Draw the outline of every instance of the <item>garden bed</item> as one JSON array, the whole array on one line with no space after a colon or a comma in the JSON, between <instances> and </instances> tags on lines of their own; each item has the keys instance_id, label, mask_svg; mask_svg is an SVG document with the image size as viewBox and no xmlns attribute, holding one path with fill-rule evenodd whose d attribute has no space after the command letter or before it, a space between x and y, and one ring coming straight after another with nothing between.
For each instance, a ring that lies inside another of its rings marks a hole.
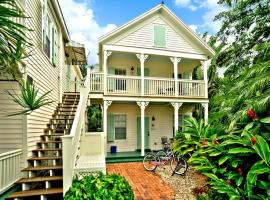
<instances>
[{"instance_id":1,"label":"garden bed","mask_svg":"<svg viewBox=\"0 0 270 200\"><path fill-rule=\"evenodd\" d=\"M196 172L192 169L189 168L185 176L176 175L172 176L172 173L169 166L164 166L166 167L161 167L157 168L156 173L159 174L163 181L164 181L170 185L175 191L175 200L195 200L196 198L193 193L194 188L202 187L205 186L206 182L206 177Z\"/></svg>"}]
</instances>

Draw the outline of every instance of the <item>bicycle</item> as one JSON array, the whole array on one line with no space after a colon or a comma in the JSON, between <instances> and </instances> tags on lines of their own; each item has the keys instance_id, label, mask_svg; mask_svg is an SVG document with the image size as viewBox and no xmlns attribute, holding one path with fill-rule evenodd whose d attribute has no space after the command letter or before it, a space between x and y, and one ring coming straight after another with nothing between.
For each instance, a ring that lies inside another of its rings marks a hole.
<instances>
[{"instance_id":1,"label":"bicycle","mask_svg":"<svg viewBox=\"0 0 270 200\"><path fill-rule=\"evenodd\" d=\"M169 144L167 143L163 150L161 150L156 153L153 152L146 155L143 160L143 164L144 168L148 171L155 171L158 166L165 165L169 162L170 162L170 168L172 171L172 177L174 174L183 175L187 171L188 165L186 161L182 156L180 157L173 152Z\"/></svg>"}]
</instances>

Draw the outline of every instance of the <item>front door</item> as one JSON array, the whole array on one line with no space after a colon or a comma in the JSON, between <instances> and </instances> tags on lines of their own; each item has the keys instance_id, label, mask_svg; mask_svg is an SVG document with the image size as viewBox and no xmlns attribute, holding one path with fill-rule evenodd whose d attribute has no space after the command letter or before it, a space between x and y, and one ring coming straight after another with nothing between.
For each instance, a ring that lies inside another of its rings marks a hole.
<instances>
[{"instance_id":1,"label":"front door","mask_svg":"<svg viewBox=\"0 0 270 200\"><path fill-rule=\"evenodd\" d=\"M141 148L141 117L137 117L137 149L140 150ZM145 149L149 149L149 117L145 117Z\"/></svg>"}]
</instances>

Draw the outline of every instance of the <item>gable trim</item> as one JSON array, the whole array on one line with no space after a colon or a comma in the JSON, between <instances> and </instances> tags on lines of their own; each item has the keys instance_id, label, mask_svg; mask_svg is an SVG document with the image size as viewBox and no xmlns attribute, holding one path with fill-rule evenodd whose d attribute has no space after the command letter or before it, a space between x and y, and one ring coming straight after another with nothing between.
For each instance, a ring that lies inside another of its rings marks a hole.
<instances>
[{"instance_id":1,"label":"gable trim","mask_svg":"<svg viewBox=\"0 0 270 200\"><path fill-rule=\"evenodd\" d=\"M163 4L159 4L159 5L141 15L132 20L116 29L110 32L99 38L99 43L101 43L113 36L124 30L143 19L160 10L164 10L169 16L175 20L175 22L179 24L184 30L185 31L199 43L203 48L207 50L210 54L212 57L215 53L215 51L201 38L194 32L168 8L164 5Z\"/></svg>"}]
</instances>

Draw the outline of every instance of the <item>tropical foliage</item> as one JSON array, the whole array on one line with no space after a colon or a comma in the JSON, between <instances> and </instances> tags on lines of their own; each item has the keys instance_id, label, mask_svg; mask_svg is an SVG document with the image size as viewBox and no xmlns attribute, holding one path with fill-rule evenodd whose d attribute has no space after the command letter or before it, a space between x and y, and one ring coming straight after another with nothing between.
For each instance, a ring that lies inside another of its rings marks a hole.
<instances>
[{"instance_id":1,"label":"tropical foliage","mask_svg":"<svg viewBox=\"0 0 270 200\"><path fill-rule=\"evenodd\" d=\"M205 175L209 178L209 184L214 191L220 195L217 195L223 199L267 199L270 195L270 185L269 181L270 175L270 150L269 145L270 117L262 118L263 119L254 118L255 114L250 109L247 113L251 121L242 129L238 129L228 133L219 135L211 133L211 126L205 126L202 121L199 122L193 118L186 120L187 127L184 132L179 132L177 135L178 140L175 144L174 149L183 155L187 153L192 153L192 157L188 160L195 168L199 172Z\"/></svg>"},{"instance_id":2,"label":"tropical foliage","mask_svg":"<svg viewBox=\"0 0 270 200\"><path fill-rule=\"evenodd\" d=\"M6 73L10 75L15 79L18 74L18 65L26 55L23 48L27 45L30 45L26 38L26 32L28 29L23 25L15 21L16 18L17 20L26 18L23 12L17 5L15 0L1 0L0 3L0 73Z\"/></svg>"},{"instance_id":3,"label":"tropical foliage","mask_svg":"<svg viewBox=\"0 0 270 200\"><path fill-rule=\"evenodd\" d=\"M102 129L102 113L101 106L99 105L94 105L96 104L89 106L87 112L88 121L89 123L88 122L89 128L88 126L88 131L93 132L101 131Z\"/></svg>"},{"instance_id":4,"label":"tropical foliage","mask_svg":"<svg viewBox=\"0 0 270 200\"><path fill-rule=\"evenodd\" d=\"M210 190L199 196L198 199L269 199L270 195L270 151L269 147L270 133L270 41L269 23L270 19L270 0L220 0L219 4L225 7L225 11L216 16L216 19L222 21L222 26L219 32L211 38L210 43L216 50L216 54L208 71L209 77L210 119L209 119L210 125L205 126L202 121L198 121L192 118L186 121L186 130L177 134L177 140L175 144L175 150L183 154L189 152L193 154L189 160L190 164L198 171L206 175L209 179L209 184ZM224 72L224 77L219 77L218 72L221 68Z\"/></svg>"},{"instance_id":5,"label":"tropical foliage","mask_svg":"<svg viewBox=\"0 0 270 200\"><path fill-rule=\"evenodd\" d=\"M67 200L87 200L91 199L96 200L116 200L114 199L123 200L132 200L134 199L134 195L131 187L129 184L122 176L114 174L110 175L104 175L100 173L95 175L87 176L80 180L78 179L73 180L73 182L71 187L66 193L64 199Z\"/></svg>"},{"instance_id":6,"label":"tropical foliage","mask_svg":"<svg viewBox=\"0 0 270 200\"><path fill-rule=\"evenodd\" d=\"M54 102L47 98L48 94L52 91L49 91L40 96L38 96L39 90L40 89L36 88L35 84L32 84L28 81L24 81L24 80L19 83L21 93L22 94L18 95L12 92L8 91L8 93L12 98L12 100L23 108L23 110L17 113L13 113L9 114L9 116L18 115L24 114L25 115L31 114L33 111L38 109L43 106L53 103Z\"/></svg>"}]
</instances>

